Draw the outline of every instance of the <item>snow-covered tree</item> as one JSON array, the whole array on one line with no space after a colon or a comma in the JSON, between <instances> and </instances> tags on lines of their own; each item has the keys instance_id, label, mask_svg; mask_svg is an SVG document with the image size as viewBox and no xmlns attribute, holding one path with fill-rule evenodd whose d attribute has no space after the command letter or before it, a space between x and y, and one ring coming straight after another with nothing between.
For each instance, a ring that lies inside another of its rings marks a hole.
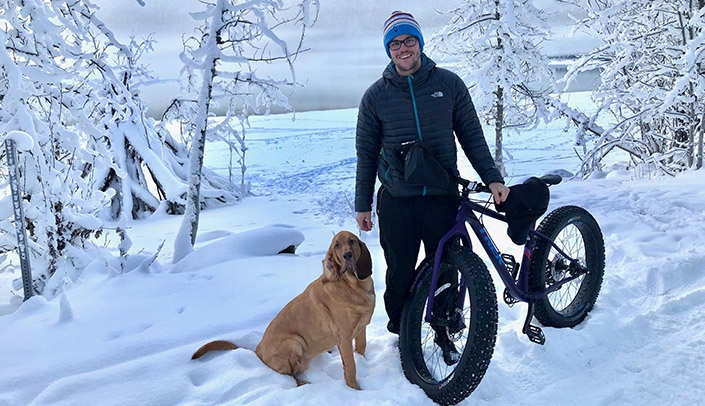
<instances>
[{"instance_id":1,"label":"snow-covered tree","mask_svg":"<svg viewBox=\"0 0 705 406\"><path fill-rule=\"evenodd\" d=\"M194 14L194 18L203 22L198 36L185 40L185 50L181 58L185 65L191 98L178 100L173 105L180 108L170 117L177 119L189 118L191 135L188 196L183 221L175 242L174 262L178 261L192 251L198 227L203 163L206 140L210 137L228 142L238 159L241 170L239 195L247 194L245 179L245 131L249 116L255 114L268 114L275 105L292 110L280 88L296 84L294 65L296 57L301 51L306 28L315 22L319 7L318 0L259 0L251 1L229 0L205 2L205 11ZM283 65L288 73L281 79L260 75L259 70L267 70L270 65ZM212 117L219 107L226 117L218 123ZM295 27L294 33L285 31Z\"/></svg>"},{"instance_id":2,"label":"snow-covered tree","mask_svg":"<svg viewBox=\"0 0 705 406\"><path fill-rule=\"evenodd\" d=\"M186 149L145 116L146 106L139 98L140 84L150 76L137 62L140 55L152 47L152 39L122 45L94 13L91 2L80 0L55 1L25 0L19 2L0 0L0 135L15 130L23 131L33 139L33 148L19 154L24 194L24 203L34 271L34 291L52 296L59 290L67 275L54 276L57 270L81 269L87 262L98 258L95 238L107 230L105 221L141 217L156 210L164 203L165 210L183 211L188 177ZM11 218L3 213L0 223L3 253L13 249ZM125 251L129 240L121 226L116 232L124 240L120 250ZM230 193L212 193L225 200Z\"/></svg>"},{"instance_id":3,"label":"snow-covered tree","mask_svg":"<svg viewBox=\"0 0 705 406\"><path fill-rule=\"evenodd\" d=\"M115 192L108 213L112 220L124 215L130 218L141 218L155 211L161 206L168 213L177 214L183 212L186 200L186 188L188 181L188 152L185 145L174 139L163 125L146 116L147 104L139 97L143 82L155 80L145 68L138 63L141 55L152 50L154 42L150 37L142 41L131 36L129 44L122 44L85 3L71 1L63 15L72 17L63 23L76 25L77 32L81 33L85 42L94 46L89 65L94 67L92 74L86 77L85 85L90 89L90 97L83 101L88 123L96 127L99 134L86 130L89 146L102 152L96 157L99 161L85 169L87 176L92 179L94 186L104 191L111 189ZM235 197L230 193L224 179L209 171L204 182L209 191L202 204L209 205L213 202L235 201ZM106 99L96 98L96 94L102 95Z\"/></svg>"},{"instance_id":4,"label":"snow-covered tree","mask_svg":"<svg viewBox=\"0 0 705 406\"><path fill-rule=\"evenodd\" d=\"M549 67L548 60L541 51L541 46L551 33L544 12L535 7L532 0L463 0L461 5L448 12L450 19L444 28L434 35L430 48L439 52L454 63L454 70L468 83L478 114L489 124L493 124L495 129L495 163L504 171L503 156L503 133L507 130L518 130L531 127L547 117L543 97L553 90L553 74Z\"/></svg>"},{"instance_id":5,"label":"snow-covered tree","mask_svg":"<svg viewBox=\"0 0 705 406\"><path fill-rule=\"evenodd\" d=\"M702 167L702 157L705 110L705 3L701 0L583 0L578 3L583 5L588 13L588 17L578 22L580 27L603 41L604 45L579 60L569 71L569 76L574 77L582 71L596 69L601 70L601 83L593 94L599 114L607 115L615 125L601 132L594 148L584 157L582 172L585 176L601 166L602 159L612 150L621 149L629 154L635 165L658 170L671 174L692 167Z\"/></svg>"},{"instance_id":6,"label":"snow-covered tree","mask_svg":"<svg viewBox=\"0 0 705 406\"><path fill-rule=\"evenodd\" d=\"M80 97L88 97L80 85L81 78L73 68L85 61L81 41L74 36L67 37L55 12L54 6L41 1L26 0L21 5L6 1L0 2L2 26L0 30L0 103L0 135L17 129L26 133L34 140L31 150L20 153L19 160L24 198L24 208L35 276L33 286L35 293L42 293L57 269L66 269L89 258L87 240L102 229L102 223L96 216L111 196L91 187L81 175L82 164L92 160L92 151L83 148L74 127L85 123L70 110L80 110L82 106L75 104ZM0 227L5 235L13 235L10 218L3 218ZM61 278L57 276L50 292L45 292L51 295L61 285ZM3 246L14 248L10 243Z\"/></svg>"}]
</instances>

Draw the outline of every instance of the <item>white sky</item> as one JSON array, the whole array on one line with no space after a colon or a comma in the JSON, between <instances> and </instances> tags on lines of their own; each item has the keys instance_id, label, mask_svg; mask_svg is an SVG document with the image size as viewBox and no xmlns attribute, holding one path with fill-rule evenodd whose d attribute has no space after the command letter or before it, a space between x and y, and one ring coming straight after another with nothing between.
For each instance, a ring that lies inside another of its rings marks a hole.
<instances>
[{"instance_id":1,"label":"white sky","mask_svg":"<svg viewBox=\"0 0 705 406\"><path fill-rule=\"evenodd\" d=\"M446 23L447 19L441 13L461 4L461 0L433 0L435 2L394 0L362 0L358 1L342 0L322 0L318 23L307 32L305 45L312 50L299 57L296 64L297 80L306 86L288 95L293 106L298 110L343 108L356 107L365 89L379 77L388 60L381 44L381 27L386 18L396 9L412 13L421 25L424 36L428 39ZM129 34L136 34L139 39L153 33L158 42L155 46L156 52L145 57L143 61L162 79L172 79L176 77L181 66L178 56L182 49L181 40L183 35L191 33L195 24L187 13L202 10L202 3L191 0L145 0L144 8L134 0L94 0L102 8L98 14L121 39L126 40ZM160 111L163 104L173 97L176 88L174 84L153 86L144 92L150 101L153 112ZM555 0L537 0L537 4L552 12L565 9ZM560 27L566 25L568 20L566 12L550 20ZM565 34L561 34L557 40L555 49L564 49ZM571 39L570 51L574 52L576 45Z\"/></svg>"}]
</instances>

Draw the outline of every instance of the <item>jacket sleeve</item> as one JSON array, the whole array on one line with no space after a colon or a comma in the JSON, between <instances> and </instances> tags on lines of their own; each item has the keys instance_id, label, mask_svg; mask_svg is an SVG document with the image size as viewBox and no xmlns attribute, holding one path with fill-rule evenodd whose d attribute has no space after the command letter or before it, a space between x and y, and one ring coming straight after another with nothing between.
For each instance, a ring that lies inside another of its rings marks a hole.
<instances>
[{"instance_id":1,"label":"jacket sleeve","mask_svg":"<svg viewBox=\"0 0 705 406\"><path fill-rule=\"evenodd\" d=\"M480 177L483 182L488 185L494 182L504 183L504 179L499 171L496 167L483 133L482 127L469 93L464 83L460 77L454 74L455 82L454 87L455 103L455 107L453 115L453 129L464 152L473 167Z\"/></svg>"},{"instance_id":2,"label":"jacket sleeve","mask_svg":"<svg viewBox=\"0 0 705 406\"><path fill-rule=\"evenodd\" d=\"M372 211L372 205L376 178L378 166L378 161L381 150L381 125L376 113L374 91L374 84L364 94L359 107L356 131L356 139L355 143L357 156L357 162L355 192L355 212L367 212Z\"/></svg>"}]
</instances>

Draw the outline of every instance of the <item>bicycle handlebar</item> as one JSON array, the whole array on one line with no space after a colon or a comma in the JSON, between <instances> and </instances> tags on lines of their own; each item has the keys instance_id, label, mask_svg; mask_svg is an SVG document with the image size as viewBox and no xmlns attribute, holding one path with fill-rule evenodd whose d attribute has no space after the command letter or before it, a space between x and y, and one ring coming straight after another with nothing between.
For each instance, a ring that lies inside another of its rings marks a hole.
<instances>
[{"instance_id":1,"label":"bicycle handlebar","mask_svg":"<svg viewBox=\"0 0 705 406\"><path fill-rule=\"evenodd\" d=\"M462 187L461 193L463 197L468 197L469 193L492 193L488 186L480 182L472 181L468 180L458 177L457 179L459 186L463 186ZM553 173L548 175L544 175L538 178L549 186L558 184L562 182L562 177Z\"/></svg>"},{"instance_id":2,"label":"bicycle handlebar","mask_svg":"<svg viewBox=\"0 0 705 406\"><path fill-rule=\"evenodd\" d=\"M491 193L491 191L488 186L487 186L482 183L468 180L458 177L458 183L462 188L461 192L462 196L467 197L470 192L477 193Z\"/></svg>"}]
</instances>

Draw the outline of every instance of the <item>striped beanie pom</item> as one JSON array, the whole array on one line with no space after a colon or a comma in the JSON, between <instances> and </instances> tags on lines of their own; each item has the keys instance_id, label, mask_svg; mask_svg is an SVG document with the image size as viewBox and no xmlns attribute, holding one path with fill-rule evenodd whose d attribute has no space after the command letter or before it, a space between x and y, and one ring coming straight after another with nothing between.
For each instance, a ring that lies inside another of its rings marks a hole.
<instances>
[{"instance_id":1,"label":"striped beanie pom","mask_svg":"<svg viewBox=\"0 0 705 406\"><path fill-rule=\"evenodd\" d=\"M383 37L385 50L390 59L391 55L388 46L391 41L396 37L403 34L415 36L418 40L420 46L420 50L423 51L424 42L420 27L418 23L410 13L399 11L395 11L384 23Z\"/></svg>"}]
</instances>

